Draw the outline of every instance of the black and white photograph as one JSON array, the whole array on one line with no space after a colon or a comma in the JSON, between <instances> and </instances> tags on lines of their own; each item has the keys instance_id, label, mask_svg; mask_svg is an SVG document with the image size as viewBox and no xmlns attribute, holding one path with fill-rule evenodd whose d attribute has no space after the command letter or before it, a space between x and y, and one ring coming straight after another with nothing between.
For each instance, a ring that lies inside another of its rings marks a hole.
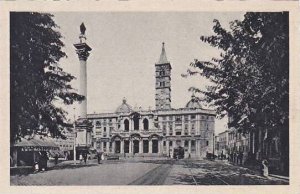
<instances>
[{"instance_id":1,"label":"black and white photograph","mask_svg":"<svg viewBox=\"0 0 300 194\"><path fill-rule=\"evenodd\" d=\"M288 8L274 11L224 11L220 10L198 11L64 11L12 10L8 12L8 40L9 104L9 152L9 187L30 186L129 186L191 186L195 188L206 188L254 185L279 185L290 186L292 155L290 142L294 132L291 121L291 66L291 49L292 15Z\"/></svg>"}]
</instances>

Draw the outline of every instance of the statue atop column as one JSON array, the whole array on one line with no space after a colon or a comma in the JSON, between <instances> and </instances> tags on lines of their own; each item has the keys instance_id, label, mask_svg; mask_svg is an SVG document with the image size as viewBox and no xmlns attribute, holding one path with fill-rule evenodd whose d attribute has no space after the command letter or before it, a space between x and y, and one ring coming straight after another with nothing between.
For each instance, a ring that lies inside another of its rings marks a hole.
<instances>
[{"instance_id":1,"label":"statue atop column","mask_svg":"<svg viewBox=\"0 0 300 194\"><path fill-rule=\"evenodd\" d=\"M79 36L80 42L81 43L85 43L86 39L85 33L86 29L85 25L84 24L83 22L80 26L80 32L81 32Z\"/></svg>"},{"instance_id":2,"label":"statue atop column","mask_svg":"<svg viewBox=\"0 0 300 194\"><path fill-rule=\"evenodd\" d=\"M80 30L82 35L85 35L86 28L83 22L80 26Z\"/></svg>"}]
</instances>

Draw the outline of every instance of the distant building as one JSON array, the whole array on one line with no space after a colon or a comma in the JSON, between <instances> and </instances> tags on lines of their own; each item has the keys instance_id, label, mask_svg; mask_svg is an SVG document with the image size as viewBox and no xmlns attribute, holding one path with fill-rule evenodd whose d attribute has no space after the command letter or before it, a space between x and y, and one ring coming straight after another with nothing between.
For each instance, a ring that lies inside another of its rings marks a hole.
<instances>
[{"instance_id":1,"label":"distant building","mask_svg":"<svg viewBox=\"0 0 300 194\"><path fill-rule=\"evenodd\" d=\"M229 132L230 131L226 130L225 131L218 134L218 155L221 156L221 155L226 156L228 155L229 147Z\"/></svg>"},{"instance_id":2,"label":"distant building","mask_svg":"<svg viewBox=\"0 0 300 194\"><path fill-rule=\"evenodd\" d=\"M215 111L202 108L198 98L193 95L191 99L184 108L176 109L171 108L171 64L167 60L165 48L163 42L162 51L159 59L155 66L155 75L156 79L155 90L155 110L144 110L140 108L132 108L124 98L121 104L114 112L110 113L88 114L87 118L93 124L92 141L91 143L95 149L109 153L118 154L121 156L172 156L174 147L182 146L185 150L185 157L205 157L207 153L213 153L213 137L215 125Z\"/></svg>"}]
</instances>

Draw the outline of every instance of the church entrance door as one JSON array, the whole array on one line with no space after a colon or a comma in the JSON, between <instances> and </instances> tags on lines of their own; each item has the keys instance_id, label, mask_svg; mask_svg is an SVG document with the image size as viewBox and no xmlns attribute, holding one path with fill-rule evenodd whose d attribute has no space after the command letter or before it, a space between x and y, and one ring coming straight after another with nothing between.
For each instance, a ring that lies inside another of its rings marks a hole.
<instances>
[{"instance_id":1,"label":"church entrance door","mask_svg":"<svg viewBox=\"0 0 300 194\"><path fill-rule=\"evenodd\" d=\"M133 140L133 149L134 147L133 151L134 155L136 153L139 153L139 140Z\"/></svg>"}]
</instances>

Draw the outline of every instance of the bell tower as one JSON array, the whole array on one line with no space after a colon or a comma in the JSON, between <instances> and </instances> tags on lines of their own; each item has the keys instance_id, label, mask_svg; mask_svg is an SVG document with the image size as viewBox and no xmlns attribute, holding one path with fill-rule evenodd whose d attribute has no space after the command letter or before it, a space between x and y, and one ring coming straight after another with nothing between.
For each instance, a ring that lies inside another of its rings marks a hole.
<instances>
[{"instance_id":1,"label":"bell tower","mask_svg":"<svg viewBox=\"0 0 300 194\"><path fill-rule=\"evenodd\" d=\"M155 91L156 91L155 102L156 110L167 110L171 109L171 68L172 70L171 65L169 61L167 59L165 48L165 44L163 41L162 45L162 49L160 57L158 61L155 65L155 74L156 78Z\"/></svg>"}]
</instances>

